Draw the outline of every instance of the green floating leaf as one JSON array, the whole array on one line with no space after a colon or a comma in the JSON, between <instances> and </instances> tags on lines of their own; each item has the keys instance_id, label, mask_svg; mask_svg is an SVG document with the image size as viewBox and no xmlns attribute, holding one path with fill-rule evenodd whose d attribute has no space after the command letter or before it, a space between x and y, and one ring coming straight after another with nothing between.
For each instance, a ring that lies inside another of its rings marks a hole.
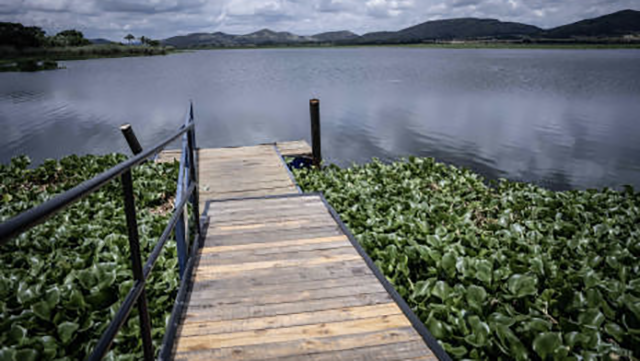
<instances>
[{"instance_id":1,"label":"green floating leaf","mask_svg":"<svg viewBox=\"0 0 640 361\"><path fill-rule=\"evenodd\" d=\"M94 270L90 269L86 269L78 272L77 277L80 283L85 290L91 290L97 283L97 279Z\"/></svg>"},{"instance_id":2,"label":"green floating leaf","mask_svg":"<svg viewBox=\"0 0 640 361\"><path fill-rule=\"evenodd\" d=\"M480 286L472 285L467 288L466 298L469 305L477 310L482 310L485 301L487 296L485 289Z\"/></svg>"},{"instance_id":3,"label":"green floating leaf","mask_svg":"<svg viewBox=\"0 0 640 361\"><path fill-rule=\"evenodd\" d=\"M16 360L15 356L16 352L13 348L9 348L3 347L0 351L0 361L12 361Z\"/></svg>"},{"instance_id":4,"label":"green floating leaf","mask_svg":"<svg viewBox=\"0 0 640 361\"><path fill-rule=\"evenodd\" d=\"M619 325L613 322L609 322L605 324L604 328L607 333L613 337L616 341L621 342L622 342L626 333L624 329Z\"/></svg>"},{"instance_id":5,"label":"green floating leaf","mask_svg":"<svg viewBox=\"0 0 640 361\"><path fill-rule=\"evenodd\" d=\"M489 327L486 323L482 322L478 316L470 316L468 322L472 331L471 335L465 336L465 341L472 346L477 348L484 347L488 343L490 331Z\"/></svg>"},{"instance_id":6,"label":"green floating leaf","mask_svg":"<svg viewBox=\"0 0 640 361\"><path fill-rule=\"evenodd\" d=\"M437 320L434 316L430 316L425 323L425 325L429 330L432 335L437 339L441 339L445 337L446 335L446 331L441 321Z\"/></svg>"},{"instance_id":7,"label":"green floating leaf","mask_svg":"<svg viewBox=\"0 0 640 361\"><path fill-rule=\"evenodd\" d=\"M600 327L605 320L605 316L601 313L599 309L590 309L585 311L578 316L578 321L581 325L596 329Z\"/></svg>"},{"instance_id":8,"label":"green floating leaf","mask_svg":"<svg viewBox=\"0 0 640 361\"><path fill-rule=\"evenodd\" d=\"M442 281L437 281L431 293L442 300L446 300L450 292L450 288L448 284L446 282Z\"/></svg>"},{"instance_id":9,"label":"green floating leaf","mask_svg":"<svg viewBox=\"0 0 640 361\"><path fill-rule=\"evenodd\" d=\"M50 336L43 336L40 338L40 342L42 346L42 355L45 359L49 360L54 359L57 353L58 346L57 342L55 338Z\"/></svg>"},{"instance_id":10,"label":"green floating leaf","mask_svg":"<svg viewBox=\"0 0 640 361\"><path fill-rule=\"evenodd\" d=\"M12 344L22 345L23 344L27 341L27 329L19 325L14 323L15 324L12 324L8 334L8 337Z\"/></svg>"},{"instance_id":11,"label":"green floating leaf","mask_svg":"<svg viewBox=\"0 0 640 361\"><path fill-rule=\"evenodd\" d=\"M484 260L479 260L476 265L476 278L486 284L490 284L492 281L492 267L491 262Z\"/></svg>"},{"instance_id":12,"label":"green floating leaf","mask_svg":"<svg viewBox=\"0 0 640 361\"><path fill-rule=\"evenodd\" d=\"M60 290L58 286L54 286L46 292L45 298L46 302L50 308L54 308L59 302L60 298Z\"/></svg>"},{"instance_id":13,"label":"green floating leaf","mask_svg":"<svg viewBox=\"0 0 640 361\"><path fill-rule=\"evenodd\" d=\"M68 301L65 303L65 307L66 307L73 310L77 310L81 309L85 307L85 302L83 294L79 290L75 289L70 292Z\"/></svg>"},{"instance_id":14,"label":"green floating leaf","mask_svg":"<svg viewBox=\"0 0 640 361\"><path fill-rule=\"evenodd\" d=\"M457 257L455 253L456 252L448 252L443 255L442 260L442 266L445 271L450 275L454 275L456 272L456 263Z\"/></svg>"},{"instance_id":15,"label":"green floating leaf","mask_svg":"<svg viewBox=\"0 0 640 361\"><path fill-rule=\"evenodd\" d=\"M510 293L517 298L521 298L526 296L535 295L537 292L537 279L532 276L517 274L510 276L507 285L507 287Z\"/></svg>"},{"instance_id":16,"label":"green floating leaf","mask_svg":"<svg viewBox=\"0 0 640 361\"><path fill-rule=\"evenodd\" d=\"M494 332L495 332L502 347L504 355L517 360L529 360L529 357L527 349L510 328L505 324L501 323L497 323L492 325Z\"/></svg>"},{"instance_id":17,"label":"green floating leaf","mask_svg":"<svg viewBox=\"0 0 640 361\"><path fill-rule=\"evenodd\" d=\"M51 307L47 301L41 301L37 303L36 303L31 306L32 311L41 319L46 321L50 321L51 315Z\"/></svg>"},{"instance_id":18,"label":"green floating leaf","mask_svg":"<svg viewBox=\"0 0 640 361\"><path fill-rule=\"evenodd\" d=\"M538 335L534 340L532 346L534 351L539 355L542 360L546 360L548 356L552 355L559 350L563 346L562 339L560 333L550 332L546 332Z\"/></svg>"},{"instance_id":19,"label":"green floating leaf","mask_svg":"<svg viewBox=\"0 0 640 361\"><path fill-rule=\"evenodd\" d=\"M14 358L15 361L34 361L38 360L38 353L36 350L30 349L20 349L15 353Z\"/></svg>"},{"instance_id":20,"label":"green floating leaf","mask_svg":"<svg viewBox=\"0 0 640 361\"><path fill-rule=\"evenodd\" d=\"M58 325L58 335L60 339L65 345L69 343L72 339L74 335L76 330L78 330L79 326L78 323L65 321Z\"/></svg>"},{"instance_id":21,"label":"green floating leaf","mask_svg":"<svg viewBox=\"0 0 640 361\"><path fill-rule=\"evenodd\" d=\"M428 297L430 295L431 283L432 282L426 281L420 281L416 283L414 287L414 291L411 297L412 299Z\"/></svg>"}]
</instances>

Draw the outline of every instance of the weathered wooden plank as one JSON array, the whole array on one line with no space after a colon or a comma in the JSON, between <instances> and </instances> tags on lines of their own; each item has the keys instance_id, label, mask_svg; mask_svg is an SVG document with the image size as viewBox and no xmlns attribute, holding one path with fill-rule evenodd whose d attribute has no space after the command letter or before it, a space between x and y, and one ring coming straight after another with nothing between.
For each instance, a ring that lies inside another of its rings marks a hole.
<instances>
[{"instance_id":1,"label":"weathered wooden plank","mask_svg":"<svg viewBox=\"0 0 640 361\"><path fill-rule=\"evenodd\" d=\"M292 197L284 197L280 198L273 198L268 200L283 200L284 202L277 203L275 202L264 202L264 199L253 199L246 202L224 202L225 204L224 208L220 207L211 208L215 210L215 214L222 217L227 216L240 216L243 214L252 214L259 213L263 214L273 212L282 213L286 214L288 212L297 210L313 210L318 212L322 212L316 207L323 206L323 203L318 199L308 197L304 202L287 202L285 201ZM230 203L241 203L237 206L235 206Z\"/></svg>"},{"instance_id":2,"label":"weathered wooden plank","mask_svg":"<svg viewBox=\"0 0 640 361\"><path fill-rule=\"evenodd\" d=\"M268 185L264 187L257 185L250 187L238 187L222 189L214 188L206 192L214 199L227 199L245 197L263 196L274 195L290 194L298 192L297 188L292 184L282 184L280 185Z\"/></svg>"},{"instance_id":3,"label":"weathered wooden plank","mask_svg":"<svg viewBox=\"0 0 640 361\"><path fill-rule=\"evenodd\" d=\"M312 361L438 361L437 357L420 341L409 341L407 342L393 343L371 346L360 347L342 350L312 353L301 355L292 355L285 357L263 359L263 361L272 361L276 360L281 361L307 360Z\"/></svg>"},{"instance_id":4,"label":"weathered wooden plank","mask_svg":"<svg viewBox=\"0 0 640 361\"><path fill-rule=\"evenodd\" d=\"M285 241L273 242L267 244L263 243L255 243L240 245L205 247L201 250L201 255L206 256L211 255L241 252L252 251L260 253L260 251L265 252L263 254L274 252L278 252L282 249L286 249L289 251L308 249L303 247L326 244L340 244L343 242L349 242L347 237L342 235L334 236L310 238L297 239Z\"/></svg>"},{"instance_id":5,"label":"weathered wooden plank","mask_svg":"<svg viewBox=\"0 0 640 361\"><path fill-rule=\"evenodd\" d=\"M298 141L280 142L275 143L277 147L282 156L308 156L312 154L312 150L309 144L303 140Z\"/></svg>"},{"instance_id":6,"label":"weathered wooden plank","mask_svg":"<svg viewBox=\"0 0 640 361\"><path fill-rule=\"evenodd\" d=\"M410 327L371 332L352 335L347 335L319 338L311 338L304 340L298 340L269 344L267 348L263 345L255 345L213 349L194 352L181 352L176 355L176 361L191 360L195 361L214 360L257 361L262 360L277 360L290 357L294 360L313 360L313 355L351 350L357 350L369 347L382 347L393 344L413 343L420 344L419 335ZM403 358L391 359L397 361Z\"/></svg>"},{"instance_id":7,"label":"weathered wooden plank","mask_svg":"<svg viewBox=\"0 0 640 361\"><path fill-rule=\"evenodd\" d=\"M229 192L223 193L212 191L207 194L210 199L228 199L248 197L252 197L269 196L291 194L298 192L294 186L289 187L258 190L253 190L233 193Z\"/></svg>"},{"instance_id":8,"label":"weathered wooden plank","mask_svg":"<svg viewBox=\"0 0 640 361\"><path fill-rule=\"evenodd\" d=\"M255 305L231 305L223 307L208 309L199 309L189 307L185 316L183 323L216 321L278 315L318 311L343 307L349 307L369 305L392 302L391 298L387 292L380 292L380 293L351 295L349 296L321 299L299 302L288 302L277 304Z\"/></svg>"},{"instance_id":9,"label":"weathered wooden plank","mask_svg":"<svg viewBox=\"0 0 640 361\"><path fill-rule=\"evenodd\" d=\"M338 278L317 280L298 282L291 282L261 285L255 285L250 287L222 288L213 287L205 289L193 290L191 294L191 300L202 299L220 298L225 300L238 298L259 296L271 294L292 294L297 292L335 288L339 287L358 286L372 283L376 280L372 274L358 276L349 276ZM349 294L355 294L356 288L354 288L354 292ZM294 301L289 299L288 302Z\"/></svg>"},{"instance_id":10,"label":"weathered wooden plank","mask_svg":"<svg viewBox=\"0 0 640 361\"><path fill-rule=\"evenodd\" d=\"M294 196L270 198L264 198L229 201L224 201L224 207L219 207L218 211L223 212L236 209L249 209L255 206L261 206L266 207L303 205L309 203L321 203L320 198L316 195L303 195L299 196Z\"/></svg>"},{"instance_id":11,"label":"weathered wooden plank","mask_svg":"<svg viewBox=\"0 0 640 361\"><path fill-rule=\"evenodd\" d=\"M238 234L245 235L251 233L256 237L256 233L261 233L273 231L291 230L294 229L303 230L313 226L313 227L330 226L335 225L335 221L331 219L316 221L312 219L302 219L298 220L295 220L279 222L263 223L256 223L238 226L227 226L215 227L209 230L207 236L210 237L226 236Z\"/></svg>"},{"instance_id":12,"label":"weathered wooden plank","mask_svg":"<svg viewBox=\"0 0 640 361\"><path fill-rule=\"evenodd\" d=\"M201 260L209 263L217 263L217 260L238 260L242 262L247 259L260 260L280 254L297 254L300 252L310 252L322 250L333 250L346 247L352 249L351 244L343 240L342 241L328 242L319 242L307 244L295 244L281 245L277 247L261 248L242 251L233 251L217 253L206 253L201 254Z\"/></svg>"},{"instance_id":13,"label":"weathered wooden plank","mask_svg":"<svg viewBox=\"0 0 640 361\"><path fill-rule=\"evenodd\" d=\"M293 260L302 260L322 258L328 259L332 257L347 255L357 255L358 253L349 242L343 242L337 247L325 249L319 249L303 250L291 252L273 252L262 254L253 252L241 253L235 257L231 255L227 257L216 257L208 256L200 258L199 267L232 265L247 264L268 261L275 262Z\"/></svg>"},{"instance_id":14,"label":"weathered wooden plank","mask_svg":"<svg viewBox=\"0 0 640 361\"><path fill-rule=\"evenodd\" d=\"M311 226L307 228L292 228L279 230L268 233L254 232L220 235L214 237L209 234L205 240L205 247L212 246L253 244L274 242L286 240L335 236L342 235L341 231L337 225L322 225L318 226Z\"/></svg>"},{"instance_id":15,"label":"weathered wooden plank","mask_svg":"<svg viewBox=\"0 0 640 361\"><path fill-rule=\"evenodd\" d=\"M330 322L344 321L388 315L395 315L403 313L395 303L387 303L383 304L355 307L348 307L304 313L231 320L212 322L200 322L187 324L183 326L181 333L181 337L199 336L215 334L278 328L318 324Z\"/></svg>"},{"instance_id":16,"label":"weathered wooden plank","mask_svg":"<svg viewBox=\"0 0 640 361\"><path fill-rule=\"evenodd\" d=\"M263 209L256 209L248 210L245 212L226 212L224 213L216 212L215 217L211 219L211 224L217 225L231 223L231 224L252 221L268 220L272 219L287 218L298 216L308 217L315 216L320 218L325 217L331 217L329 213L325 211L319 211L318 208L302 206L293 207L277 212L269 212Z\"/></svg>"},{"instance_id":17,"label":"weathered wooden plank","mask_svg":"<svg viewBox=\"0 0 640 361\"><path fill-rule=\"evenodd\" d=\"M211 279L214 279L221 274L230 273L235 273L252 271L262 269L273 268L296 267L306 265L318 265L323 264L329 266L333 263L362 259L358 254L344 254L346 255L341 255L319 258L282 260L276 261L269 261L253 262L245 264L237 264L214 266L204 265L198 267L198 270L195 276L195 281Z\"/></svg>"},{"instance_id":18,"label":"weathered wooden plank","mask_svg":"<svg viewBox=\"0 0 640 361\"><path fill-rule=\"evenodd\" d=\"M378 317L329 323L258 330L188 337L181 337L177 343L177 352L185 352L207 350L213 346L218 348L264 344L297 340L364 333L411 326L405 315L386 315Z\"/></svg>"},{"instance_id":19,"label":"weathered wooden plank","mask_svg":"<svg viewBox=\"0 0 640 361\"><path fill-rule=\"evenodd\" d=\"M286 286L291 283L304 282L310 282L318 280L328 280L362 276L372 274L369 268L358 260L335 263L330 269L324 265L258 270L248 274L244 273L236 274L225 274L213 280L201 280L193 284L193 291L208 289L209 290L248 289L254 287L266 285L273 287L280 285Z\"/></svg>"},{"instance_id":20,"label":"weathered wooden plank","mask_svg":"<svg viewBox=\"0 0 640 361\"><path fill-rule=\"evenodd\" d=\"M253 179L239 178L242 176L235 173L230 176L221 177L221 176L213 171L210 177L215 179L215 186L219 189L225 189L233 186L244 187L242 188L258 187L265 188L269 186L276 186L284 184L293 184L290 178L285 174L275 174L275 175L258 179ZM204 177L209 175L203 174L199 176ZM203 179L209 183L210 183L207 179Z\"/></svg>"},{"instance_id":21,"label":"weathered wooden plank","mask_svg":"<svg viewBox=\"0 0 640 361\"><path fill-rule=\"evenodd\" d=\"M285 293L273 294L267 294L231 297L224 295L213 295L203 292L191 298L189 303L189 307L194 308L202 308L206 309L220 307L227 305L233 305L235 306L245 304L257 305L278 304L289 302L296 302L330 298L341 297L352 295L369 294L383 292L384 288L378 283L374 283L373 277L369 282L362 284L331 288L325 288L295 291Z\"/></svg>"},{"instance_id":22,"label":"weathered wooden plank","mask_svg":"<svg viewBox=\"0 0 640 361\"><path fill-rule=\"evenodd\" d=\"M222 216L217 215L212 219L210 224L213 226L237 225L255 223L264 223L275 222L285 220L305 219L326 220L331 220L333 219L328 212L322 212L312 208L301 208L296 209L292 209L285 212L271 213L265 212L261 210L256 212L248 212L243 215L238 214L236 217Z\"/></svg>"},{"instance_id":23,"label":"weathered wooden plank","mask_svg":"<svg viewBox=\"0 0 640 361\"><path fill-rule=\"evenodd\" d=\"M408 342L381 344L373 346L358 347L344 350L340 350L307 354L303 355L293 355L285 357L271 358L263 361L271 361L275 360L284 361L304 360L315 361L419 361L438 361L434 354L420 341L409 341Z\"/></svg>"}]
</instances>

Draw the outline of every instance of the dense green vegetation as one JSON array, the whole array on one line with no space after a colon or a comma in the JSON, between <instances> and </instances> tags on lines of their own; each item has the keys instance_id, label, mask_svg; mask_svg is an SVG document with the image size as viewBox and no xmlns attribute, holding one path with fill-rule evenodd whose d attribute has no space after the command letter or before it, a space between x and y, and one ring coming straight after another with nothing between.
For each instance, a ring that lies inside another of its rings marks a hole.
<instances>
[{"instance_id":1,"label":"dense green vegetation","mask_svg":"<svg viewBox=\"0 0 640 361\"><path fill-rule=\"evenodd\" d=\"M442 164L426 158L412 158L386 165L378 161L345 169L331 166L323 170L295 170L296 178L304 191L322 191L378 266L450 355L456 359L509 360L608 360L638 359L640 354L640 194L629 187L621 192L612 190L555 192L533 185L502 180L488 186L482 177L470 171Z\"/></svg>"},{"instance_id":2,"label":"dense green vegetation","mask_svg":"<svg viewBox=\"0 0 640 361\"><path fill-rule=\"evenodd\" d=\"M161 47L159 41L150 39L144 36L139 37L141 45L125 45L116 43L102 44L93 44L79 31L71 29L62 31L52 36L46 36L45 32L39 27L27 27L17 23L0 23L0 71L34 71L58 69L57 61L112 57L164 55L172 51L172 47ZM130 41L135 38L129 34L126 38Z\"/></svg>"},{"instance_id":3,"label":"dense green vegetation","mask_svg":"<svg viewBox=\"0 0 640 361\"><path fill-rule=\"evenodd\" d=\"M115 314L133 283L120 181L113 181L98 191L83 199L53 218L0 247L0 361L83 360L89 354ZM0 165L0 222L34 206L125 160L126 156L113 154L102 156L70 156L57 161L49 160L37 168L28 169L29 161L26 157L15 157L9 165ZM174 196L178 168L177 164L158 164L150 162L135 168L133 176L143 263L166 225L171 207L170 199ZM163 336L167 321L176 295L179 282L175 242L168 241L146 287L153 330L152 335L157 350ZM135 307L132 315L118 335L108 359L115 360L142 360L141 344L137 311Z\"/></svg>"}]
</instances>

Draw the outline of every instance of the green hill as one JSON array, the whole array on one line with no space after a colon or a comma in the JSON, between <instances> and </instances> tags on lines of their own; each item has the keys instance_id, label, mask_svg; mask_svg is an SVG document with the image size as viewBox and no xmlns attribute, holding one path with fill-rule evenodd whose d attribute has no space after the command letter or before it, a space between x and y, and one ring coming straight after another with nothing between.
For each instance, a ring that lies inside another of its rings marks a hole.
<instances>
[{"instance_id":1,"label":"green hill","mask_svg":"<svg viewBox=\"0 0 640 361\"><path fill-rule=\"evenodd\" d=\"M588 37L617 37L634 34L640 34L640 11L628 10L624 10L615 13L591 19L584 20L571 24L562 26L545 31L542 35L549 38L565 38Z\"/></svg>"}]
</instances>

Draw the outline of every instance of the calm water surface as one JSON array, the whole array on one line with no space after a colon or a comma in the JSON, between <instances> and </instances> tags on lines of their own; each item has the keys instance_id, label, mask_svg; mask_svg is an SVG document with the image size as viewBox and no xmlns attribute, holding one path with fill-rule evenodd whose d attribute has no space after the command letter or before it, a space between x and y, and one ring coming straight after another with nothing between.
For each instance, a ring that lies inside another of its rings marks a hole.
<instances>
[{"instance_id":1,"label":"calm water surface","mask_svg":"<svg viewBox=\"0 0 640 361\"><path fill-rule=\"evenodd\" d=\"M49 72L0 74L0 162L4 163L17 154L27 154L36 162L69 154L125 152L128 148L117 126L130 121L144 146L161 139L181 124L189 99L194 100L199 147L248 145L277 140L309 139L308 99L319 96L321 104L324 158L342 165L378 157L388 161L407 155L433 156L439 160L474 169L488 177L532 181L556 189L633 185L640 189L640 50L465 50L386 48L360 48L356 49L291 49L202 51L161 57L110 59L64 62L67 69Z\"/></svg>"}]
</instances>

